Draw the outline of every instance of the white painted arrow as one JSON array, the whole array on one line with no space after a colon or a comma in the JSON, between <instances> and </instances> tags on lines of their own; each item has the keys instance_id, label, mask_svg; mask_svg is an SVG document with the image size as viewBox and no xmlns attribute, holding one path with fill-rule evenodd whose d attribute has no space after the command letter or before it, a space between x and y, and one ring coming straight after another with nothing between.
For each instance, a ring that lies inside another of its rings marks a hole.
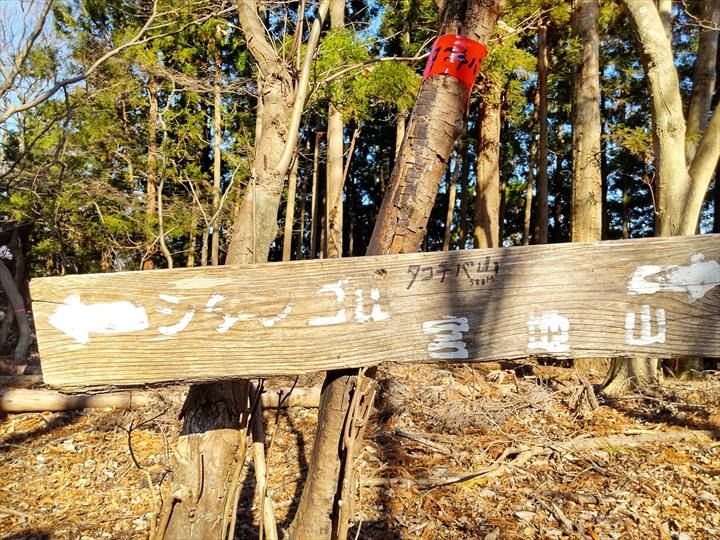
<instances>
[{"instance_id":1,"label":"white painted arrow","mask_svg":"<svg viewBox=\"0 0 720 540\"><path fill-rule=\"evenodd\" d=\"M58 307L53 314L49 316L48 321L53 327L82 344L90 343L90 333L101 334L117 334L142 330L149 327L148 317L145 308L134 305L127 301L107 303L83 304L79 295L71 295L66 298L63 304Z\"/></svg>"},{"instance_id":2,"label":"white painted arrow","mask_svg":"<svg viewBox=\"0 0 720 540\"><path fill-rule=\"evenodd\" d=\"M687 292L691 304L700 299L712 289L720 284L720 264L715 260L705 261L704 254L695 254L691 259L690 264L686 266L674 265L650 265L637 267L630 279L627 286L628 292L633 295L652 294L659 292Z\"/></svg>"}]
</instances>

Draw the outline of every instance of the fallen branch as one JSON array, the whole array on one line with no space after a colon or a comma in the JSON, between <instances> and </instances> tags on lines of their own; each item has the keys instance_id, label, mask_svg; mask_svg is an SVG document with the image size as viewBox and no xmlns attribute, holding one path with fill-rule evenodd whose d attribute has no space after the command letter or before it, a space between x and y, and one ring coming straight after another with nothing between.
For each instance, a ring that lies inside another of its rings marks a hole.
<instances>
[{"instance_id":1,"label":"fallen branch","mask_svg":"<svg viewBox=\"0 0 720 540\"><path fill-rule=\"evenodd\" d=\"M151 402L152 393L146 392L122 392L92 395L68 395L52 390L16 389L0 390L0 412L22 413L26 412L64 411L88 408L111 408L134 409L145 407Z\"/></svg>"},{"instance_id":2,"label":"fallen branch","mask_svg":"<svg viewBox=\"0 0 720 540\"><path fill-rule=\"evenodd\" d=\"M12 388L0 389L0 412L20 413L25 412L64 411L92 408L108 408L137 409L145 407L153 403L155 399L167 395L167 392L134 391L87 395L80 394L76 395L60 393L54 390L42 389ZM288 396L287 389L267 390L262 396L262 405L266 408L277 408L279 401L277 392L282 390L285 395L281 407L318 407L320 396L320 388L301 388L295 390ZM21 376L17 377L3 377L3 379L17 379L20 384L14 386L41 384L42 380L37 379L33 376Z\"/></svg>"}]
</instances>

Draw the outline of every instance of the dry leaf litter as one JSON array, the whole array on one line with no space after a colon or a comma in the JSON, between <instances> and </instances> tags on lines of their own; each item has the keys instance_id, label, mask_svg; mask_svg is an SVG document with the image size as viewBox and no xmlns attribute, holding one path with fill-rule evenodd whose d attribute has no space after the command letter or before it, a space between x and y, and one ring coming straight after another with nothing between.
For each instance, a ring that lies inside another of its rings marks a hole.
<instances>
[{"instance_id":1,"label":"dry leaf litter","mask_svg":"<svg viewBox=\"0 0 720 540\"><path fill-rule=\"evenodd\" d=\"M690 382L667 378L652 396L604 400L592 391L603 378L600 370L517 364L435 365L387 365L378 371L379 396L358 457L355 517L350 537L373 539L647 539L678 540L720 538L720 373L706 372ZM171 448L181 426L177 420L182 395L159 401L156 407L136 411L88 410L78 412L10 414L0 421L0 533L3 538L114 539L147 538L159 501L159 487L168 472ZM288 527L299 499L313 442L317 411L307 407L265 412L267 435L276 432L270 463L270 490L281 532ZM251 456L244 477L236 535L238 539L258 538L258 517ZM319 375L301 380L300 385L317 383ZM269 380L268 386L287 384L287 380Z\"/></svg>"}]
</instances>

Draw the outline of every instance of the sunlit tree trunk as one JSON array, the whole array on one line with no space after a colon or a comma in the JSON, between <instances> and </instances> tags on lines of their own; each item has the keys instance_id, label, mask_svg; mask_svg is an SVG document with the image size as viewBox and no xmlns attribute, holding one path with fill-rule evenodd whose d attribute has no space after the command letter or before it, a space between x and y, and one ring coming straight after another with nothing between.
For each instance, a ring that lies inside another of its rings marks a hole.
<instances>
[{"instance_id":1,"label":"sunlit tree trunk","mask_svg":"<svg viewBox=\"0 0 720 540\"><path fill-rule=\"evenodd\" d=\"M547 76L548 60L547 26L541 25L538 30L538 106L539 137L537 167L537 181L536 204L537 208L535 242L539 244L546 244L548 240L548 118L547 102L548 96Z\"/></svg>"},{"instance_id":2,"label":"sunlit tree trunk","mask_svg":"<svg viewBox=\"0 0 720 540\"><path fill-rule=\"evenodd\" d=\"M156 538L233 539L236 508L241 486L238 480L245 459L248 393L247 380L192 386L183 408L184 420L183 432L173 453L173 471L164 493L163 506L156 529ZM312 61L328 9L329 0L321 0L309 37L302 69L297 78L281 60L275 47L267 38L266 30L254 0L237 1L238 18L249 50L257 63L261 89L258 97L261 120L252 163L253 174L234 219L233 234L228 251L227 264L245 264L266 261L277 232L277 216L283 187L297 143L300 122L307 95Z\"/></svg>"},{"instance_id":3,"label":"sunlit tree trunk","mask_svg":"<svg viewBox=\"0 0 720 540\"><path fill-rule=\"evenodd\" d=\"M448 205L446 215L443 243L443 251L448 251L450 248L452 233L452 225L455 211L457 184L462 161L464 161L464 144L461 144L455 157L452 173L450 180L450 184L448 187Z\"/></svg>"},{"instance_id":4,"label":"sunlit tree trunk","mask_svg":"<svg viewBox=\"0 0 720 540\"><path fill-rule=\"evenodd\" d=\"M657 8L652 0L624 0L640 44L641 58L648 80L652 106L656 185L656 234L662 236L689 234L695 233L703 202L712 178L720 153L720 113L717 106L700 140L691 163L686 162L686 127L677 71L672 52L672 48Z\"/></svg>"},{"instance_id":5,"label":"sunlit tree trunk","mask_svg":"<svg viewBox=\"0 0 720 540\"><path fill-rule=\"evenodd\" d=\"M341 257L343 252L343 209L344 159L344 124L342 115L331 99L328 110L327 149L326 172L326 213L325 217L326 229L326 257L331 258ZM344 27L345 0L330 0L330 24L332 29L338 29Z\"/></svg>"},{"instance_id":6,"label":"sunlit tree trunk","mask_svg":"<svg viewBox=\"0 0 720 540\"><path fill-rule=\"evenodd\" d=\"M717 78L718 45L720 38L720 0L706 0L700 3L701 9L700 17L704 25L700 30L693 79L693 86L688 108L686 140L686 159L689 164L693 161L700 141L707 125L707 114L711 107Z\"/></svg>"},{"instance_id":7,"label":"sunlit tree trunk","mask_svg":"<svg viewBox=\"0 0 720 540\"><path fill-rule=\"evenodd\" d=\"M157 189L158 155L157 132L159 116L158 103L158 92L159 86L153 75L149 75L147 88L148 92L149 107L148 122L148 140L145 201L145 221L146 235L149 244L154 241L153 223L155 222L157 209ZM150 255L145 262L143 269L152 269L154 266Z\"/></svg>"},{"instance_id":8,"label":"sunlit tree trunk","mask_svg":"<svg viewBox=\"0 0 720 540\"><path fill-rule=\"evenodd\" d=\"M220 236L218 228L221 194L221 185L222 179L221 175L222 161L221 149L222 137L222 122L221 79L222 75L221 70L221 59L218 54L214 61L213 104L213 172L212 195L211 214L212 218L211 223L212 230L211 243L211 264L216 267L219 263L219 252Z\"/></svg>"},{"instance_id":9,"label":"sunlit tree trunk","mask_svg":"<svg viewBox=\"0 0 720 540\"><path fill-rule=\"evenodd\" d=\"M601 147L600 94L598 17L598 0L576 0L572 18L573 34L579 39L581 50L580 60L576 68L573 87L573 135L572 222L572 241L577 242L599 241L602 237L602 176L600 159Z\"/></svg>"},{"instance_id":10,"label":"sunlit tree trunk","mask_svg":"<svg viewBox=\"0 0 720 540\"><path fill-rule=\"evenodd\" d=\"M656 359L638 358L613 358L611 365L603 385L602 392L610 396L618 396L631 391L644 392L658 385L658 375L659 361Z\"/></svg>"},{"instance_id":11,"label":"sunlit tree trunk","mask_svg":"<svg viewBox=\"0 0 720 540\"><path fill-rule=\"evenodd\" d=\"M423 241L429 215L456 139L464 126L468 92L461 82L449 76L434 76L425 81L421 88L398 155L389 186L385 194L368 250L369 255L416 252ZM295 521L290 530L290 538L319 540L329 537L343 525L333 521L346 501L338 501L337 492L352 472L343 468L341 433L346 422L350 395L363 389L355 388L355 377L343 372L329 372L323 386L321 406L318 415L318 430L313 447L312 460ZM447 3L441 15L440 34L457 33L486 44L501 11L501 0L472 0L467 2Z\"/></svg>"},{"instance_id":12,"label":"sunlit tree trunk","mask_svg":"<svg viewBox=\"0 0 720 540\"><path fill-rule=\"evenodd\" d=\"M478 137L477 179L474 229L473 236L475 249L482 248L500 247L500 236L500 146L501 112L499 99L497 102L486 102L481 109L479 122Z\"/></svg>"},{"instance_id":13,"label":"sunlit tree trunk","mask_svg":"<svg viewBox=\"0 0 720 540\"><path fill-rule=\"evenodd\" d=\"M288 181L287 199L283 240L283 246L282 261L288 261L291 259L295 206L295 202L297 185L299 153L295 158L290 173Z\"/></svg>"}]
</instances>

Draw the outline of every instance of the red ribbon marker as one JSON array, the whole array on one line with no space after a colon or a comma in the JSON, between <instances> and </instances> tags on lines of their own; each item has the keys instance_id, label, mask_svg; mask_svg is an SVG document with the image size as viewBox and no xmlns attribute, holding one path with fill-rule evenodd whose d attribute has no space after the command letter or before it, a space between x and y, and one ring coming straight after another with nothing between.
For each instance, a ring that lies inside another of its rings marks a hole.
<instances>
[{"instance_id":1,"label":"red ribbon marker","mask_svg":"<svg viewBox=\"0 0 720 540\"><path fill-rule=\"evenodd\" d=\"M431 48L430 55L423 76L423 82L434 75L443 74L452 76L461 81L470 93L481 64L487 54L486 46L467 37L455 34L448 34L438 37Z\"/></svg>"}]
</instances>

